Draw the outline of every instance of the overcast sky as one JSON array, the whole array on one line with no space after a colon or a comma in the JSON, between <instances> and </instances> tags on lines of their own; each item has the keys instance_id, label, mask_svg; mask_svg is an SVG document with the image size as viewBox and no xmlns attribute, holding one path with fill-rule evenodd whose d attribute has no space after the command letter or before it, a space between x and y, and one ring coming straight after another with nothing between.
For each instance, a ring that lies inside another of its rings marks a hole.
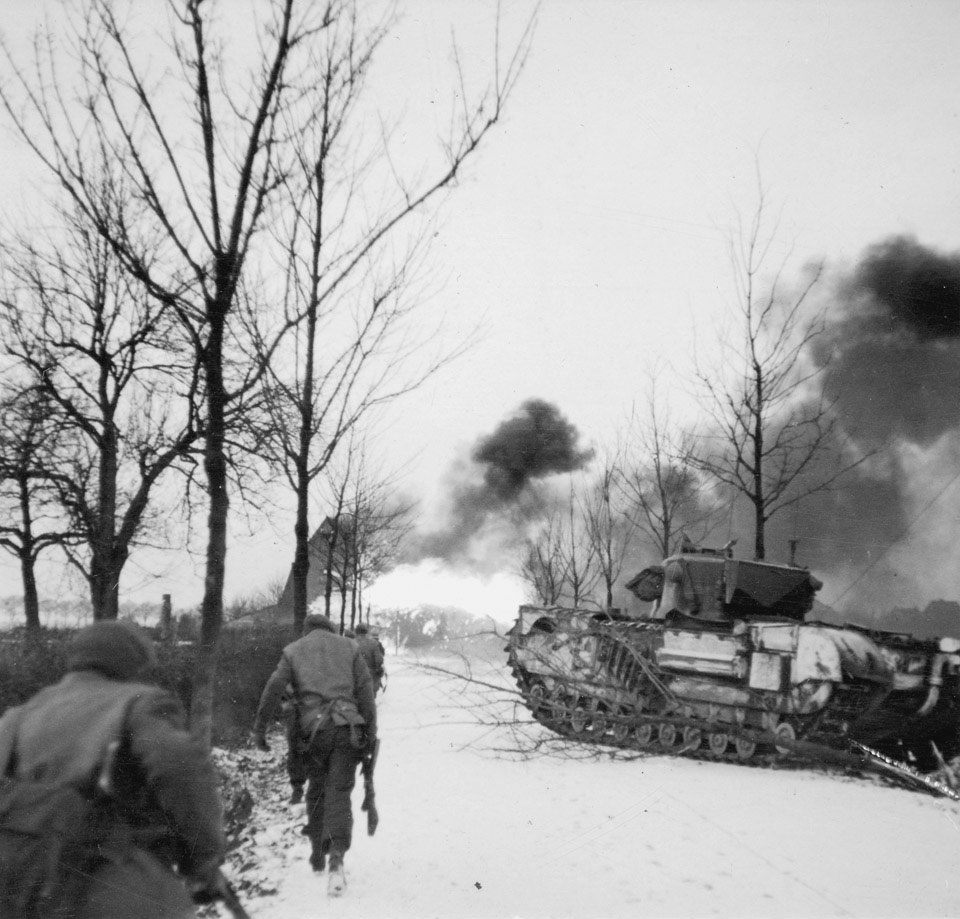
<instances>
[{"instance_id":1,"label":"overcast sky","mask_svg":"<svg viewBox=\"0 0 960 919\"><path fill-rule=\"evenodd\" d=\"M482 322L477 342L462 359L393 408L382 437L406 472L406 488L433 505L446 470L525 399L539 397L555 404L591 444L609 441L647 385L647 369L662 362L665 383L678 388L692 355L694 326L702 349L707 331L734 297L726 237L738 211L749 217L756 203L756 163L781 221L778 252L797 274L806 261L824 258L837 273L853 264L868 245L893 235L911 234L931 249L952 253L960 249L960 159L960 5L953 2L704 2L621 0L543 0L528 65L504 118L439 214L432 261L436 308L448 316L450 341ZM489 63L494 4L477 0L408 0L371 85L385 108L428 97L449 110L451 28L464 46L468 70L480 74ZM292 537L279 517L247 537L235 518L236 537L228 563L229 594L289 568ZM131 568L126 592L173 593L185 604L200 599L202 567L181 561L154 580ZM22 163L6 134L6 201L21 177ZM504 33L516 36L532 5L509 0ZM18 0L7 30L13 35L35 15L33 2ZM19 593L17 569L5 560L0 573L0 595ZM408 149L433 140L415 119Z\"/></svg>"}]
</instances>

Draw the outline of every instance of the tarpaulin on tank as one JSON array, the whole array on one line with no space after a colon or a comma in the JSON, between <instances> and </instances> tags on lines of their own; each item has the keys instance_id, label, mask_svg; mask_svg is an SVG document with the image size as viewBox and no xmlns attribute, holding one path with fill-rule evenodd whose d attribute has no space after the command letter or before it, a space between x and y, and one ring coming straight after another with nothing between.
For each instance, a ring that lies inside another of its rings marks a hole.
<instances>
[{"instance_id":1,"label":"tarpaulin on tank","mask_svg":"<svg viewBox=\"0 0 960 919\"><path fill-rule=\"evenodd\" d=\"M651 566L643 570L625 584L626 589L630 591L641 601L649 602L659 599L663 593L664 575L664 568L660 566Z\"/></svg>"},{"instance_id":2,"label":"tarpaulin on tank","mask_svg":"<svg viewBox=\"0 0 960 919\"><path fill-rule=\"evenodd\" d=\"M867 636L851 630L821 628L822 633L830 638L839 651L845 675L854 679L867 680L888 685L893 683L893 670L882 654L878 646Z\"/></svg>"},{"instance_id":3,"label":"tarpaulin on tank","mask_svg":"<svg viewBox=\"0 0 960 919\"><path fill-rule=\"evenodd\" d=\"M728 559L725 563L724 577L725 583L725 600L728 605L735 605L738 616L749 615L750 611L743 606L754 606L757 613L801 619L811 607L814 594L823 584L805 569L777 566L756 562Z\"/></svg>"},{"instance_id":4,"label":"tarpaulin on tank","mask_svg":"<svg viewBox=\"0 0 960 919\"><path fill-rule=\"evenodd\" d=\"M893 671L877 647L867 636L853 631L821 626L800 626L797 631L797 644L793 674L793 682L799 684L809 680L843 683L850 679L867 681L885 686L893 685Z\"/></svg>"}]
</instances>

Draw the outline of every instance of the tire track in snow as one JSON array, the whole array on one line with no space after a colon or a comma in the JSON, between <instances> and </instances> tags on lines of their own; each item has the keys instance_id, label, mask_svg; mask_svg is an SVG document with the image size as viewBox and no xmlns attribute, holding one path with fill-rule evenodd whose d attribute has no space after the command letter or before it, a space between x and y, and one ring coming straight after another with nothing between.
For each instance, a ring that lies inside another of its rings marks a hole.
<instances>
[{"instance_id":1,"label":"tire track in snow","mask_svg":"<svg viewBox=\"0 0 960 919\"><path fill-rule=\"evenodd\" d=\"M650 793L625 809L616 816L607 818L590 829L580 833L572 840L567 841L547 850L544 854L543 860L548 863L554 863L573 854L584 847L625 826L638 818L641 814L662 797L662 793Z\"/></svg>"},{"instance_id":2,"label":"tire track in snow","mask_svg":"<svg viewBox=\"0 0 960 919\"><path fill-rule=\"evenodd\" d=\"M756 849L728 828L718 823L694 808L688 803L665 791L662 795L676 804L681 806L700 820L728 837L753 856L767 865L783 877L803 887L844 916L853 916L854 914L813 886L789 870L777 864L762 852Z\"/></svg>"}]
</instances>

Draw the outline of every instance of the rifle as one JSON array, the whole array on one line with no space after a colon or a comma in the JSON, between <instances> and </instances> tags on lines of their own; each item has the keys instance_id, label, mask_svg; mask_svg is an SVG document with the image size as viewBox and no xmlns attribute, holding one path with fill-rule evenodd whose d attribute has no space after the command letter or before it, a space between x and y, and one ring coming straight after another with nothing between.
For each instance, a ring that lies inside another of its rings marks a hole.
<instances>
[{"instance_id":1,"label":"rifle","mask_svg":"<svg viewBox=\"0 0 960 919\"><path fill-rule=\"evenodd\" d=\"M251 919L250 915L244 908L234 887L221 870L217 870L217 885L219 896L234 919ZM120 740L114 740L108 744L98 778L97 786L100 793L107 797L113 797L114 790L113 772L120 744Z\"/></svg>"},{"instance_id":2,"label":"rifle","mask_svg":"<svg viewBox=\"0 0 960 919\"><path fill-rule=\"evenodd\" d=\"M363 758L361 770L364 782L364 796L361 810L367 812L367 823L368 835L373 836L380 820L375 801L375 791L373 781L373 775L380 748L380 739L378 738L374 744L373 750Z\"/></svg>"},{"instance_id":3,"label":"rifle","mask_svg":"<svg viewBox=\"0 0 960 919\"><path fill-rule=\"evenodd\" d=\"M241 902L235 889L232 884L220 870L218 873L218 881L222 900L226 908L230 912L234 919L251 919L250 915L245 909Z\"/></svg>"}]
</instances>

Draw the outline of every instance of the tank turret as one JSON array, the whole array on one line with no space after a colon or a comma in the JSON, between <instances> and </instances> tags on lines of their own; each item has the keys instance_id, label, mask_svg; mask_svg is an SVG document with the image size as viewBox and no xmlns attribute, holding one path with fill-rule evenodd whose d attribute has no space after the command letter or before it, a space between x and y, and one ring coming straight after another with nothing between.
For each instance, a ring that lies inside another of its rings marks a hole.
<instances>
[{"instance_id":1,"label":"tank turret","mask_svg":"<svg viewBox=\"0 0 960 919\"><path fill-rule=\"evenodd\" d=\"M805 568L733 559L727 550L691 549L665 560L663 564L645 569L624 585L640 599L655 603L649 618L662 619L681 616L703 621L725 622L740 619L784 619L801 622L812 607L814 596L823 584Z\"/></svg>"}]
</instances>

